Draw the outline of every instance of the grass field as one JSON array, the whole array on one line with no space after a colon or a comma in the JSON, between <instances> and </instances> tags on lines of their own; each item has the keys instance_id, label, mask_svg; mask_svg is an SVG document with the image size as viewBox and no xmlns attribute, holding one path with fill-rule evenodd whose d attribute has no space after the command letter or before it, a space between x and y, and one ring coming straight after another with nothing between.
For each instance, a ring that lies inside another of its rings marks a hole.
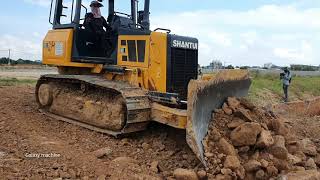
<instances>
[{"instance_id":1,"label":"grass field","mask_svg":"<svg viewBox=\"0 0 320 180\"><path fill-rule=\"evenodd\" d=\"M11 86L26 85L35 85L37 81L32 79L25 79L9 78L0 78L0 86Z\"/></svg>"},{"instance_id":2,"label":"grass field","mask_svg":"<svg viewBox=\"0 0 320 180\"><path fill-rule=\"evenodd\" d=\"M281 81L277 75L261 75L256 73L252 73L253 82L250 90L249 97L253 101L263 105L276 103L282 101L283 94L282 85ZM320 96L320 77L293 77L291 85L289 89L289 98L291 101L296 100L303 100L311 98L315 96Z\"/></svg>"}]
</instances>

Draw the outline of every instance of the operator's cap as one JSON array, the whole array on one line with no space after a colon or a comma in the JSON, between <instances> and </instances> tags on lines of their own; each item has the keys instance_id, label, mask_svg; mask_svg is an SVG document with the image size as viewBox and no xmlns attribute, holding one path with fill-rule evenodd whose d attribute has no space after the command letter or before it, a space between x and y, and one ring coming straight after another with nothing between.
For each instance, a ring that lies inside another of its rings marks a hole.
<instances>
[{"instance_id":1,"label":"operator's cap","mask_svg":"<svg viewBox=\"0 0 320 180\"><path fill-rule=\"evenodd\" d=\"M100 2L95 0L96 1L91 1L90 6L91 7L103 7L103 6Z\"/></svg>"}]
</instances>

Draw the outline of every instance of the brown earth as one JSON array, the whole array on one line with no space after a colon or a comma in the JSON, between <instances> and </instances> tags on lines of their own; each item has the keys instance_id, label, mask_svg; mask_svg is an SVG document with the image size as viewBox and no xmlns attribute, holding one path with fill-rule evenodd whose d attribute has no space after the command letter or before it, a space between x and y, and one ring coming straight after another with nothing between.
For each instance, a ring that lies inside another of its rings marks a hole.
<instances>
[{"instance_id":1,"label":"brown earth","mask_svg":"<svg viewBox=\"0 0 320 180\"><path fill-rule=\"evenodd\" d=\"M49 118L38 112L34 96L34 87L20 86L18 87L0 87L0 179L52 179L60 177L75 179L97 179L98 177L108 179L162 179L173 175L173 171L178 168L194 169L200 163L185 142L185 132L158 124L152 124L148 130L144 132L134 134L130 136L117 139L100 133L95 132ZM37 154L35 153L47 154L54 153L51 158L32 158L30 153ZM101 152L94 152L100 149Z\"/></svg>"},{"instance_id":2,"label":"brown earth","mask_svg":"<svg viewBox=\"0 0 320 180\"><path fill-rule=\"evenodd\" d=\"M204 179L208 176L222 179L231 176L240 178L245 177L244 169L255 173L247 176L264 178L271 174L273 178L281 172L283 161L271 162L265 155L269 152L256 153L262 146L269 146L270 138L266 124L262 124L267 120L276 118L270 112L262 114L265 110L250 111L250 104L237 111L235 107L239 105L236 101L232 101L225 105L216 118L221 120L216 125L224 139L216 139L218 145L216 148L223 147L224 151L217 154L207 152L205 156L209 159L216 156L218 161L212 162L219 165L220 171L209 169L205 173L204 168L185 142L185 132L155 123L150 125L149 129L143 132L120 138L115 138L52 119L38 112L34 96L34 88L27 86L17 86L15 87L0 87L0 179L53 179L57 178L82 179L169 179L174 177L182 179L197 179L197 176ZM320 126L320 118L304 116L286 116L285 124L296 136L297 142L307 137L316 145L316 151L320 151L320 134L318 130ZM303 167L309 168L320 162L320 156L311 156L303 161ZM283 141L278 132L270 129L276 148L283 148ZM238 127L246 123L242 128L254 129L253 133L258 139L253 139ZM289 172L288 177L314 173L311 169L310 171ZM296 143L287 138L285 144L290 152L295 151L287 146ZM245 141L238 138L241 134L249 137ZM30 157L35 154L55 157ZM295 154L295 157L290 156L291 160L296 160L299 154ZM303 170L299 164L295 170ZM312 147L308 153L314 153ZM232 133L235 128L239 130ZM277 131L282 130L280 126ZM233 134L231 139L229 134ZM234 142L238 146L233 146ZM231 124L230 117L233 119Z\"/></svg>"},{"instance_id":3,"label":"brown earth","mask_svg":"<svg viewBox=\"0 0 320 180\"><path fill-rule=\"evenodd\" d=\"M215 110L209 129L209 132L204 143L206 159L208 163L208 176L214 179L256 179L285 178L296 176L303 178L305 174L312 173L311 177L305 179L320 179L320 173L316 170L320 167L319 130L319 119L316 115L320 114L319 110L320 108L318 99L306 102L296 102L283 105L278 105L277 108L284 109L282 117L266 108L256 107L245 99L228 98L222 109ZM296 111L289 111L294 108ZM305 118L304 122L300 121Z\"/></svg>"}]
</instances>

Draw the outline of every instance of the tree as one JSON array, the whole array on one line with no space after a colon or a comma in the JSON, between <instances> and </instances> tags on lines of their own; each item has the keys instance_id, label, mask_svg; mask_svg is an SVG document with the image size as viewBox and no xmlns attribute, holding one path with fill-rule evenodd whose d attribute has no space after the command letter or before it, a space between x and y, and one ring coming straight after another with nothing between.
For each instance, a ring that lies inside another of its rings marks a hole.
<instances>
[{"instance_id":1,"label":"tree","mask_svg":"<svg viewBox=\"0 0 320 180\"><path fill-rule=\"evenodd\" d=\"M226 69L235 69L234 66L230 65L229 65L224 68Z\"/></svg>"},{"instance_id":2,"label":"tree","mask_svg":"<svg viewBox=\"0 0 320 180\"><path fill-rule=\"evenodd\" d=\"M21 59L21 58L17 60L13 60L5 57L1 57L3 58L0 58L0 64L8 64L9 60L10 60L11 65L22 64L41 64L41 61L34 61Z\"/></svg>"},{"instance_id":3,"label":"tree","mask_svg":"<svg viewBox=\"0 0 320 180\"><path fill-rule=\"evenodd\" d=\"M242 69L246 70L250 68L249 66L241 66L240 69Z\"/></svg>"},{"instance_id":4,"label":"tree","mask_svg":"<svg viewBox=\"0 0 320 180\"><path fill-rule=\"evenodd\" d=\"M221 61L217 60L213 60L210 64L210 68L215 69L222 69L223 66Z\"/></svg>"},{"instance_id":5,"label":"tree","mask_svg":"<svg viewBox=\"0 0 320 180\"><path fill-rule=\"evenodd\" d=\"M319 69L320 68L316 66L304 65L291 65L290 68L291 70L300 71L318 71Z\"/></svg>"},{"instance_id":6,"label":"tree","mask_svg":"<svg viewBox=\"0 0 320 180\"><path fill-rule=\"evenodd\" d=\"M0 60L0 64L8 64L9 60L8 58L4 57L3 56Z\"/></svg>"}]
</instances>

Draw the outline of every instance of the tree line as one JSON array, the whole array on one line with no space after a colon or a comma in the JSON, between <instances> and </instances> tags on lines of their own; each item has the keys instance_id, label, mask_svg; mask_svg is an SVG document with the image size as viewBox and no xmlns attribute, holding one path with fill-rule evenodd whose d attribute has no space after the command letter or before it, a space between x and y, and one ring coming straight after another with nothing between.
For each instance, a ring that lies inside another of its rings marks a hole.
<instances>
[{"instance_id":1,"label":"tree line","mask_svg":"<svg viewBox=\"0 0 320 180\"><path fill-rule=\"evenodd\" d=\"M0 58L0 64L9 64L9 61L11 65L26 64L36 65L41 64L41 61L23 60L25 59L23 59L13 60L5 57L1 57L3 58Z\"/></svg>"},{"instance_id":2,"label":"tree line","mask_svg":"<svg viewBox=\"0 0 320 180\"><path fill-rule=\"evenodd\" d=\"M316 71L320 70L320 66L316 66L304 65L291 65L290 69L296 71Z\"/></svg>"},{"instance_id":3,"label":"tree line","mask_svg":"<svg viewBox=\"0 0 320 180\"><path fill-rule=\"evenodd\" d=\"M271 63L266 64L262 67L258 66L236 66L230 65L224 66L222 62L218 60L214 60L207 66L202 67L202 68L207 69L282 69L285 67L278 66ZM288 68L293 71L318 71L320 70L320 66L303 65L297 64L293 64Z\"/></svg>"}]
</instances>

